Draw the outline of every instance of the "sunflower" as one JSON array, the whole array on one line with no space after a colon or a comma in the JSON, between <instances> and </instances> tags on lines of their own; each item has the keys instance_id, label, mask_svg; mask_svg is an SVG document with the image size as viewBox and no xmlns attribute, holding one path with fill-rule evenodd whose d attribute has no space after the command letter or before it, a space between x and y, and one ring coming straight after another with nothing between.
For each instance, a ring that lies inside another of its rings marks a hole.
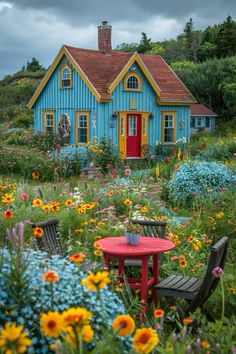
<instances>
[{"instance_id":1,"label":"sunflower","mask_svg":"<svg viewBox=\"0 0 236 354\"><path fill-rule=\"evenodd\" d=\"M35 237L39 238L43 236L44 232L42 228L40 227L34 227L33 229L33 233Z\"/></svg>"},{"instance_id":2,"label":"sunflower","mask_svg":"<svg viewBox=\"0 0 236 354\"><path fill-rule=\"evenodd\" d=\"M164 311L161 309L155 309L154 312L154 317L156 318L160 318L164 316Z\"/></svg>"},{"instance_id":3,"label":"sunflower","mask_svg":"<svg viewBox=\"0 0 236 354\"><path fill-rule=\"evenodd\" d=\"M82 340L85 342L89 342L93 339L94 335L94 331L92 329L90 325L85 325L81 327L83 328L76 329L77 331L78 337L82 336ZM65 339L67 343L71 344L71 345L75 350L77 345L77 340L75 336L75 334L72 328L70 326L67 330L66 338Z\"/></svg>"},{"instance_id":4,"label":"sunflower","mask_svg":"<svg viewBox=\"0 0 236 354\"><path fill-rule=\"evenodd\" d=\"M77 254L72 255L67 258L72 262L77 263L79 263L83 262L84 258L85 260L85 254L81 253L77 253Z\"/></svg>"},{"instance_id":5,"label":"sunflower","mask_svg":"<svg viewBox=\"0 0 236 354\"><path fill-rule=\"evenodd\" d=\"M3 197L2 195L2 203L5 204L9 204L14 201L14 196L13 198L12 194L10 194L6 193Z\"/></svg>"},{"instance_id":6,"label":"sunflower","mask_svg":"<svg viewBox=\"0 0 236 354\"><path fill-rule=\"evenodd\" d=\"M135 323L132 317L128 315L118 315L114 320L112 325L114 332L120 336L128 336L132 334L135 328Z\"/></svg>"},{"instance_id":7,"label":"sunflower","mask_svg":"<svg viewBox=\"0 0 236 354\"><path fill-rule=\"evenodd\" d=\"M18 353L24 353L27 351L27 347L32 345L32 341L27 337L27 333L23 331L23 325L16 326L16 324L14 323L6 323L4 329L3 327L0 331L0 348L2 349L3 353L11 354Z\"/></svg>"},{"instance_id":8,"label":"sunflower","mask_svg":"<svg viewBox=\"0 0 236 354\"><path fill-rule=\"evenodd\" d=\"M92 316L92 313L84 308L80 307L76 307L78 308L70 308L67 310L62 313L64 314L62 314L65 325L69 326L74 325L80 326L80 327L86 324L88 324Z\"/></svg>"},{"instance_id":9,"label":"sunflower","mask_svg":"<svg viewBox=\"0 0 236 354\"><path fill-rule=\"evenodd\" d=\"M134 349L136 353L143 354L149 354L159 342L159 339L157 333L154 329L150 328L140 328L142 329L138 329L133 338L133 343Z\"/></svg>"},{"instance_id":10,"label":"sunflower","mask_svg":"<svg viewBox=\"0 0 236 354\"><path fill-rule=\"evenodd\" d=\"M51 283L55 282L59 280L59 277L55 271L51 270L47 271L46 273L44 273L42 277L45 282L47 282Z\"/></svg>"},{"instance_id":11,"label":"sunflower","mask_svg":"<svg viewBox=\"0 0 236 354\"><path fill-rule=\"evenodd\" d=\"M51 311L47 313L45 313L43 314L40 319L41 325L41 329L43 334L48 337L55 338L59 336L60 334L64 329L63 318L61 314L56 311Z\"/></svg>"},{"instance_id":12,"label":"sunflower","mask_svg":"<svg viewBox=\"0 0 236 354\"><path fill-rule=\"evenodd\" d=\"M95 274L96 273L91 273L86 277L88 278L83 279L82 282L83 285L87 286L88 290L91 291L97 291L100 289L104 288L110 281L109 277L107 272L103 271L103 272L100 271Z\"/></svg>"}]
</instances>

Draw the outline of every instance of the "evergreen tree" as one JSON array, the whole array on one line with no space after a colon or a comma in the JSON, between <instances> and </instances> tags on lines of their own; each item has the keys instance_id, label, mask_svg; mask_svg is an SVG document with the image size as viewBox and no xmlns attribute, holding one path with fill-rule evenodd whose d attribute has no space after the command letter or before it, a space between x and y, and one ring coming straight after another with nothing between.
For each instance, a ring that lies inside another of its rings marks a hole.
<instances>
[{"instance_id":1,"label":"evergreen tree","mask_svg":"<svg viewBox=\"0 0 236 354\"><path fill-rule=\"evenodd\" d=\"M145 53L151 50L152 48L151 42L151 38L148 38L146 33L144 32L142 32L141 35L142 35L139 46L138 45L137 52L140 53Z\"/></svg>"},{"instance_id":2,"label":"evergreen tree","mask_svg":"<svg viewBox=\"0 0 236 354\"><path fill-rule=\"evenodd\" d=\"M31 72L35 72L43 69L42 65L40 65L38 60L37 59L33 57L30 62L28 61L26 65L26 70Z\"/></svg>"},{"instance_id":3,"label":"evergreen tree","mask_svg":"<svg viewBox=\"0 0 236 354\"><path fill-rule=\"evenodd\" d=\"M229 14L228 16L221 26L216 40L217 48L216 47L217 56L218 58L223 57L231 56L236 54L236 22L232 20L231 16Z\"/></svg>"}]
</instances>

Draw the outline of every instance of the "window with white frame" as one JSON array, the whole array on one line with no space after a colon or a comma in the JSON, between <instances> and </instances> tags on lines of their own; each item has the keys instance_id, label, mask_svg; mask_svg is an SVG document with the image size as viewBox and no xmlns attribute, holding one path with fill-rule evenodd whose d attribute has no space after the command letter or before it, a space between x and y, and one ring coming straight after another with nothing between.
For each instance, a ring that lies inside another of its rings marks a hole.
<instances>
[{"instance_id":1,"label":"window with white frame","mask_svg":"<svg viewBox=\"0 0 236 354\"><path fill-rule=\"evenodd\" d=\"M197 117L195 123L195 127L197 128L201 128L205 127L205 117Z\"/></svg>"},{"instance_id":2,"label":"window with white frame","mask_svg":"<svg viewBox=\"0 0 236 354\"><path fill-rule=\"evenodd\" d=\"M174 135L174 131L175 119L174 114L164 114L163 117L163 142L169 144L167 143L172 143L176 142L173 140L175 139Z\"/></svg>"},{"instance_id":3,"label":"window with white frame","mask_svg":"<svg viewBox=\"0 0 236 354\"><path fill-rule=\"evenodd\" d=\"M127 81L127 89L135 90L139 90L140 88L139 81L137 77L133 75L129 77Z\"/></svg>"},{"instance_id":4,"label":"window with white frame","mask_svg":"<svg viewBox=\"0 0 236 354\"><path fill-rule=\"evenodd\" d=\"M195 126L195 118L193 117L191 117L190 126L192 128L196 127Z\"/></svg>"},{"instance_id":5,"label":"window with white frame","mask_svg":"<svg viewBox=\"0 0 236 354\"><path fill-rule=\"evenodd\" d=\"M143 133L142 131L143 136L146 136L147 134L147 122L145 116L143 119Z\"/></svg>"},{"instance_id":6,"label":"window with white frame","mask_svg":"<svg viewBox=\"0 0 236 354\"><path fill-rule=\"evenodd\" d=\"M120 132L121 136L124 136L125 134L125 121L124 117L121 117L120 122Z\"/></svg>"},{"instance_id":7,"label":"window with white frame","mask_svg":"<svg viewBox=\"0 0 236 354\"><path fill-rule=\"evenodd\" d=\"M54 112L45 112L45 132L48 134L52 134L54 130Z\"/></svg>"},{"instance_id":8,"label":"window with white frame","mask_svg":"<svg viewBox=\"0 0 236 354\"><path fill-rule=\"evenodd\" d=\"M78 143L82 143L81 144L89 142L88 141L88 114L86 113L79 113L78 116Z\"/></svg>"},{"instance_id":9,"label":"window with white frame","mask_svg":"<svg viewBox=\"0 0 236 354\"><path fill-rule=\"evenodd\" d=\"M137 134L137 117L135 116L129 116L128 121L128 135L131 136L136 136Z\"/></svg>"},{"instance_id":10,"label":"window with white frame","mask_svg":"<svg viewBox=\"0 0 236 354\"><path fill-rule=\"evenodd\" d=\"M69 66L65 66L62 71L61 76L61 87L64 88L71 87L71 70L67 67Z\"/></svg>"}]
</instances>

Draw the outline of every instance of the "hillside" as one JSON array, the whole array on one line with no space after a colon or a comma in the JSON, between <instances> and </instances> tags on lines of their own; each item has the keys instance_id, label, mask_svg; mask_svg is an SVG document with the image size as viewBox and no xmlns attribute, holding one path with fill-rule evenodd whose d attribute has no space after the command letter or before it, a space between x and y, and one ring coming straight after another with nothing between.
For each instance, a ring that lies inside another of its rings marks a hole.
<instances>
[{"instance_id":1,"label":"hillside","mask_svg":"<svg viewBox=\"0 0 236 354\"><path fill-rule=\"evenodd\" d=\"M28 127L33 121L33 114L32 110L27 109L27 104L30 99L44 76L47 70L41 66L35 58L34 58L24 66L21 70L14 74L5 76L3 80L0 80L0 123L8 127L14 125L15 127L19 126Z\"/></svg>"}]
</instances>

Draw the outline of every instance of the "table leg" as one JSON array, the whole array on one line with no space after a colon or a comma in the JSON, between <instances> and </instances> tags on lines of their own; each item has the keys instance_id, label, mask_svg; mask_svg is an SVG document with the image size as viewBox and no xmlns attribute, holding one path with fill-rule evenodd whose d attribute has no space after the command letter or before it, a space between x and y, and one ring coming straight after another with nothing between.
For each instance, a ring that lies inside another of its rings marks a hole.
<instances>
[{"instance_id":1,"label":"table leg","mask_svg":"<svg viewBox=\"0 0 236 354\"><path fill-rule=\"evenodd\" d=\"M110 267L110 256L106 253L104 253L104 269L105 271L109 271Z\"/></svg>"},{"instance_id":2,"label":"table leg","mask_svg":"<svg viewBox=\"0 0 236 354\"><path fill-rule=\"evenodd\" d=\"M118 267L119 279L121 282L124 281L124 259L123 257L119 257L118 260Z\"/></svg>"},{"instance_id":3,"label":"table leg","mask_svg":"<svg viewBox=\"0 0 236 354\"><path fill-rule=\"evenodd\" d=\"M142 259L141 279L141 300L143 307L143 309L146 313L148 308L147 306L147 302L148 286L148 256L143 256Z\"/></svg>"},{"instance_id":4,"label":"table leg","mask_svg":"<svg viewBox=\"0 0 236 354\"><path fill-rule=\"evenodd\" d=\"M158 270L159 263L158 254L155 254L153 257L153 274L154 282L152 290L152 299L155 305L157 305L158 298L157 295L157 289L156 291L155 287L158 283L158 278L159 268Z\"/></svg>"}]
</instances>

